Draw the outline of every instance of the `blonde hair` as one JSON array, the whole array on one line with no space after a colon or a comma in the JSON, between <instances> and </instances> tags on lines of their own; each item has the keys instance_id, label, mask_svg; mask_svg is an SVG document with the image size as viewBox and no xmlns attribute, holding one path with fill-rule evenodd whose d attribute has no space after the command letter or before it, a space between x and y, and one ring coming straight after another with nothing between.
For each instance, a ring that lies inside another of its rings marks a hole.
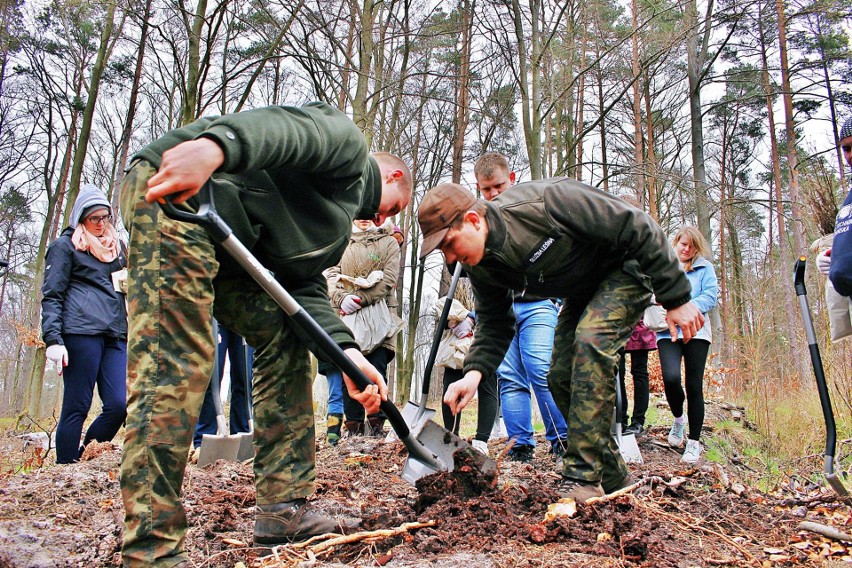
<instances>
[{"instance_id":1,"label":"blonde hair","mask_svg":"<svg viewBox=\"0 0 852 568\"><path fill-rule=\"evenodd\" d=\"M709 244L703 235L696 227L690 225L686 225L679 228L672 238L672 246L676 247L677 243L684 237L687 239L691 247L695 249L696 253L688 262L683 265L687 272L691 271L693 263L698 256L703 257L709 260L711 253Z\"/></svg>"}]
</instances>

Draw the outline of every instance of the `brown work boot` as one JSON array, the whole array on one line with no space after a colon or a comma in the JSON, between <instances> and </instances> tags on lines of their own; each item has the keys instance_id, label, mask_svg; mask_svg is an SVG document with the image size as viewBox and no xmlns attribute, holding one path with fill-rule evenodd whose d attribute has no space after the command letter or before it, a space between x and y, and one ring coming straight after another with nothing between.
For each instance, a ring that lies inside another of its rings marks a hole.
<instances>
[{"instance_id":1,"label":"brown work boot","mask_svg":"<svg viewBox=\"0 0 852 568\"><path fill-rule=\"evenodd\" d=\"M350 420L345 420L344 425L346 430L350 436L363 436L365 433L365 427L363 421Z\"/></svg>"},{"instance_id":2,"label":"brown work boot","mask_svg":"<svg viewBox=\"0 0 852 568\"><path fill-rule=\"evenodd\" d=\"M557 483L557 491L562 499L572 498L576 503L582 503L594 497L603 497L605 493L599 482L591 482L564 477Z\"/></svg>"},{"instance_id":3,"label":"brown work boot","mask_svg":"<svg viewBox=\"0 0 852 568\"><path fill-rule=\"evenodd\" d=\"M605 494L610 494L641 481L631 474L629 472L622 481L613 488L604 488ZM633 494L639 496L645 495L649 493L650 489L646 482L645 484L638 487L633 491Z\"/></svg>"},{"instance_id":4,"label":"brown work boot","mask_svg":"<svg viewBox=\"0 0 852 568\"><path fill-rule=\"evenodd\" d=\"M369 436L374 437L384 438L386 434L384 429L385 417L373 415L368 417L368 421L370 428Z\"/></svg>"},{"instance_id":5,"label":"brown work boot","mask_svg":"<svg viewBox=\"0 0 852 568\"><path fill-rule=\"evenodd\" d=\"M354 531L359 526L360 521L349 522L331 517L318 512L304 498L281 503L257 506L257 511L254 529L254 543L259 544L280 544L305 540L315 536L331 533L346 534Z\"/></svg>"}]
</instances>

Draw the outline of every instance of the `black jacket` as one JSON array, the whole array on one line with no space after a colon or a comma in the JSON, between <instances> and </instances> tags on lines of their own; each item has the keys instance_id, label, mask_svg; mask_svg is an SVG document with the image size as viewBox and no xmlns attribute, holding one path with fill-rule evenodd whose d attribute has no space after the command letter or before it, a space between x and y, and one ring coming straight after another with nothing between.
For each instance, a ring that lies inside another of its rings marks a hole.
<instances>
[{"instance_id":1,"label":"black jacket","mask_svg":"<svg viewBox=\"0 0 852 568\"><path fill-rule=\"evenodd\" d=\"M124 246L117 259L109 263L102 262L87 252L76 251L71 239L74 230L69 227L48 247L43 287L42 314L42 334L46 345L64 344L61 334L98 335L125 339L127 334L127 317L124 295L114 290L111 274L127 266Z\"/></svg>"}]
</instances>

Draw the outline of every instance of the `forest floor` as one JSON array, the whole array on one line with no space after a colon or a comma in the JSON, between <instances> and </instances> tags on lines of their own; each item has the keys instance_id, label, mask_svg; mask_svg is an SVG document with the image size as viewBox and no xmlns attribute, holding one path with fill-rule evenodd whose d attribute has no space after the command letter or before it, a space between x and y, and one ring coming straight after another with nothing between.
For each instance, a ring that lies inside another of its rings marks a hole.
<instances>
[{"instance_id":1,"label":"forest floor","mask_svg":"<svg viewBox=\"0 0 852 568\"><path fill-rule=\"evenodd\" d=\"M195 566L262 567L329 566L445 567L620 566L651 566L655 567L829 565L852 562L852 553L841 538L830 538L799 526L804 521L845 533L851 531L852 513L830 490L808 480L820 478L821 460L811 459L806 473L790 473L769 493L760 492L754 483L756 471L735 447L720 462L701 460L694 468L680 462L680 452L666 445L667 427L657 425L638 439L645 463L630 465L633 475L645 481L643 495L633 492L577 507L575 515L545 518L549 505L558 501L556 466L543 439L532 465L500 459L496 485L464 492L453 474L444 474L419 490L399 478L407 454L402 444L373 438L346 438L333 449L318 441L316 506L331 514L361 519L363 533L346 542L318 539L305 545L252 548L255 495L251 465L221 461L202 469L190 464L182 492L190 526L185 545ZM111 444L90 445L82 462L73 465L41 464L15 431L0 434L0 454L6 463L17 462L19 467L0 476L0 567L119 566L123 514L119 491L120 448ZM729 405L709 404L706 422L708 438L719 423L746 422L742 410ZM501 455L506 439L490 441L491 454Z\"/></svg>"}]
</instances>

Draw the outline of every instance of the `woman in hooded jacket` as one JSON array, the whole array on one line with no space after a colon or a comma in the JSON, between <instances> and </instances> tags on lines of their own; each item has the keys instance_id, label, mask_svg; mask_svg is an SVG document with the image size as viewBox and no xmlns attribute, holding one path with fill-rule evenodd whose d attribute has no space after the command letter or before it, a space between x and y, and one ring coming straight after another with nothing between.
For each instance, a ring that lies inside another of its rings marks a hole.
<instances>
[{"instance_id":1,"label":"woman in hooded jacket","mask_svg":"<svg viewBox=\"0 0 852 568\"><path fill-rule=\"evenodd\" d=\"M86 444L93 440L101 442L112 440L126 418L126 352L127 318L124 293L118 290L122 287L122 271L126 266L126 254L113 225L110 204L103 192L91 185L85 185L80 191L71 212L70 224L49 247L47 252L42 305L42 335L47 348L46 357L56 365L64 385L62 408L56 436L57 463L70 463L78 461ZM102 411L87 430L81 447L82 428L91 406L95 385L103 404Z\"/></svg>"}]
</instances>

